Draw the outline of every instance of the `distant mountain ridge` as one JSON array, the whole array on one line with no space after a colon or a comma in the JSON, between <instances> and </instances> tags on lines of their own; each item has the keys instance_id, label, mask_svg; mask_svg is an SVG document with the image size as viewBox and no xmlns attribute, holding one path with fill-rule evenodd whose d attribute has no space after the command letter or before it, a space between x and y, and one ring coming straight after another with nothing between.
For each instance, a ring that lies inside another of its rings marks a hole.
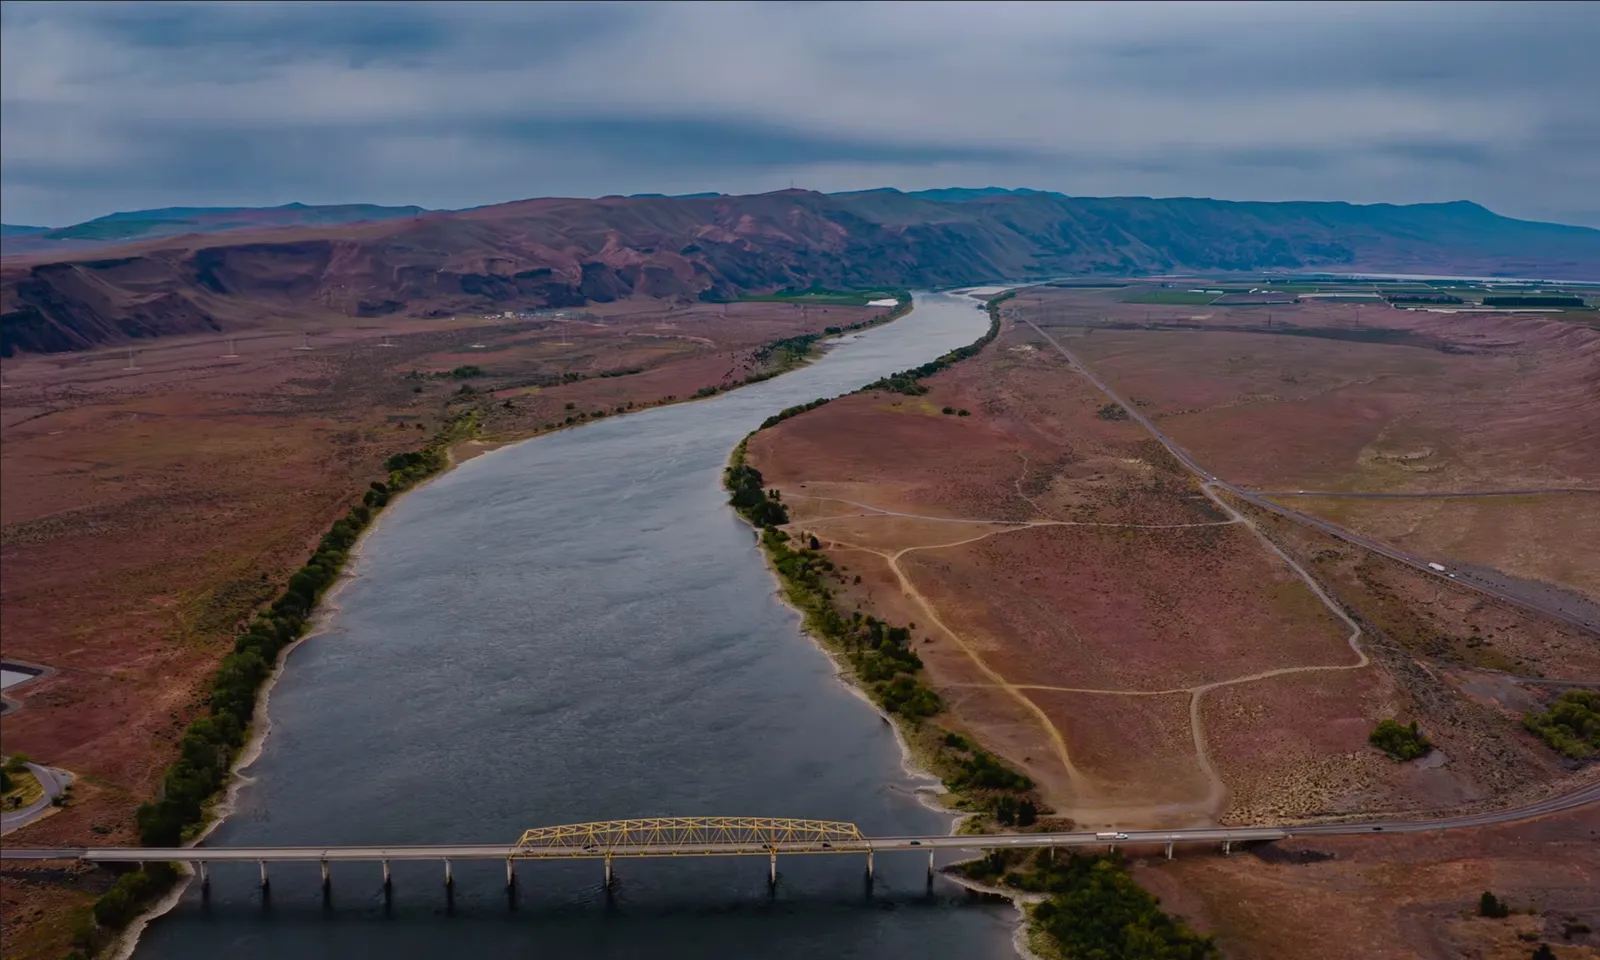
<instances>
[{"instance_id":1,"label":"distant mountain ridge","mask_svg":"<svg viewBox=\"0 0 1600 960\"><path fill-rule=\"evenodd\" d=\"M543 198L450 212L367 206L141 211L89 223L253 223L210 235L158 236L107 249L65 255L36 251L0 262L0 351L53 352L152 336L343 316L440 315L515 307L569 306L633 296L716 300L786 288L925 287L1074 275L1273 270L1373 271L1600 279L1600 230L1504 218L1469 202L1401 206L1311 202L1247 203L1190 198L1084 198L1040 191L954 188L906 194L889 188L832 195L794 189L747 196Z\"/></svg>"},{"instance_id":2,"label":"distant mountain ridge","mask_svg":"<svg viewBox=\"0 0 1600 960\"><path fill-rule=\"evenodd\" d=\"M59 228L2 225L0 237L14 241L5 245L5 256L54 251L80 251L95 247L184 234L209 234L232 230L276 226L315 226L386 220L420 215L429 211L417 206L390 207L370 204L314 205L291 203L275 207L174 207L114 213L88 221Z\"/></svg>"}]
</instances>

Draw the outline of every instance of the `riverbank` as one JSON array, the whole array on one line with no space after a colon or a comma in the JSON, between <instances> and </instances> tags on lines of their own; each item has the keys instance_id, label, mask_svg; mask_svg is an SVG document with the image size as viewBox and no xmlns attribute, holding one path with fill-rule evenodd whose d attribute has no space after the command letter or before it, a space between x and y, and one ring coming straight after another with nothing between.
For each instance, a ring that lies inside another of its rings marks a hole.
<instances>
[{"instance_id":1,"label":"riverbank","mask_svg":"<svg viewBox=\"0 0 1600 960\"><path fill-rule=\"evenodd\" d=\"M258 689L246 741L238 750L220 796L204 805L202 822L186 832L181 845L192 846L202 842L232 814L240 791L255 781L244 773L257 761L271 731L270 694L287 669L290 655L328 630L339 611L338 596L355 578L369 537L377 531L389 507L469 460L531 440L554 430L485 442L477 438L485 406L473 405L459 411L420 453L398 455L385 464L391 471L391 485L373 484L377 499L368 491L370 516L339 562L335 578L316 599L306 618L305 632L279 648L270 670ZM193 873L184 868L147 885L136 881L151 901L110 945L110 953L121 960L131 956L146 925L178 905ZM701 391L698 395L667 399L619 414L708 399L732 389L765 381L811 362L815 347L841 331L832 330L825 334L791 338L769 346L779 362L725 389ZM844 332L855 332L888 323L907 315L913 306L909 298L892 310L842 328ZM594 417L556 427L556 431L603 419Z\"/></svg>"},{"instance_id":2,"label":"riverbank","mask_svg":"<svg viewBox=\"0 0 1600 960\"><path fill-rule=\"evenodd\" d=\"M945 650L934 639L965 646L898 570L896 559L913 548L967 543L1018 528L1020 519L962 520L900 511L911 507L869 508L844 489L869 483L883 458L868 451L846 471L852 480L837 491L798 492L790 470L781 488L768 488L747 455L755 440L768 436L757 430L734 450L725 479L732 505L759 530L765 559L779 580L782 594L802 612L808 631L841 667L840 675L862 689L894 721L909 759L944 781L948 807L968 812L960 832L1074 828L1072 821L1051 817L1034 782L984 748L994 724L975 726L941 696L953 696L965 708L974 682L935 684L924 669L923 656ZM1185 956L1211 957L1213 946L1158 911L1152 898L1132 882L1120 858L993 854L947 868L949 878L974 890L1011 896L1024 920L1013 940L1026 956L1059 956L1070 945L1075 949L1112 946L1122 934L1085 931L1060 919L1067 903L1128 918L1127 923ZM852 396L815 414L827 401L796 406L768 420L761 429L841 418L838 408L877 410L925 441L918 431L940 429L943 443L954 443L971 431L954 427L967 412L921 399L933 389L923 381L979 354L1001 334L1001 296L989 300L990 330L981 340L913 369L872 382ZM910 540L895 553L857 518L876 518ZM874 576L872 556L883 556L893 577ZM908 621L902 628L862 613L864 607L883 618ZM797 457L815 467L817 449ZM770 458L776 441L758 444ZM913 618L933 621L920 632Z\"/></svg>"}]
</instances>

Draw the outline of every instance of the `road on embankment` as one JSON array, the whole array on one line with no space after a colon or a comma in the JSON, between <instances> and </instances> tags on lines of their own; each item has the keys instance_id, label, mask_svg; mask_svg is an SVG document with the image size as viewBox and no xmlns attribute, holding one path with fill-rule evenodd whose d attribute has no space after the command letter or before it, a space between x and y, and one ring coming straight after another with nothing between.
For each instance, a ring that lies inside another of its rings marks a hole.
<instances>
[{"instance_id":1,"label":"road on embankment","mask_svg":"<svg viewBox=\"0 0 1600 960\"><path fill-rule=\"evenodd\" d=\"M1216 476L1196 461L1194 457L1157 427L1152 421L1103 381L1086 365L1047 332L1032 321L1014 314L1053 346L1077 372L1087 379L1145 429L1188 469L1199 477L1204 485L1224 491L1250 504L1409 566L1429 576L1461 584L1516 606L1535 612L1583 631L1600 635L1600 622L1585 614L1572 612L1550 603L1515 593L1469 570L1437 571L1427 559L1401 550L1381 541L1355 533L1323 519L1274 503L1263 494L1246 490Z\"/></svg>"},{"instance_id":2,"label":"road on embankment","mask_svg":"<svg viewBox=\"0 0 1600 960\"><path fill-rule=\"evenodd\" d=\"M1600 780L1579 789L1512 809L1438 819L1373 821L1280 826L1226 827L1128 831L1108 835L1107 831L1013 834L886 837L834 842L723 843L550 847L534 851L514 845L427 845L291 847L286 846L159 848L116 847L30 848L0 848L0 860L77 860L99 863L170 861L219 863L224 862L462 860L635 858L640 857L832 854L951 849L968 850L1216 843L1237 843L1317 836L1387 835L1464 829L1515 822L1567 811L1600 802Z\"/></svg>"},{"instance_id":3,"label":"road on embankment","mask_svg":"<svg viewBox=\"0 0 1600 960\"><path fill-rule=\"evenodd\" d=\"M27 768L37 779L44 791L40 798L25 808L0 814L0 835L14 831L40 818L50 811L54 800L61 795L72 778L68 773L30 762L26 764Z\"/></svg>"}]
</instances>

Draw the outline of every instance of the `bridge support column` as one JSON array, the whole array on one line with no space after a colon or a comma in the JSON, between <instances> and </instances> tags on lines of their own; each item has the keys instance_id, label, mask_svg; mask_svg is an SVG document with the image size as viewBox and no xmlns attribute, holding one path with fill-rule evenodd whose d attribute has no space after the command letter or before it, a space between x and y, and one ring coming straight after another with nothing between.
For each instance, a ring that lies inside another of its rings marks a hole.
<instances>
[{"instance_id":1,"label":"bridge support column","mask_svg":"<svg viewBox=\"0 0 1600 960\"><path fill-rule=\"evenodd\" d=\"M874 880L874 851L869 848L866 865L866 879L869 884Z\"/></svg>"},{"instance_id":2,"label":"bridge support column","mask_svg":"<svg viewBox=\"0 0 1600 960\"><path fill-rule=\"evenodd\" d=\"M612 857L608 852L604 858L604 888L609 891L613 886Z\"/></svg>"},{"instance_id":3,"label":"bridge support column","mask_svg":"<svg viewBox=\"0 0 1600 960\"><path fill-rule=\"evenodd\" d=\"M331 880L329 866L329 862L325 859L320 862L321 868L321 878L322 890L325 896L331 891Z\"/></svg>"},{"instance_id":4,"label":"bridge support column","mask_svg":"<svg viewBox=\"0 0 1600 960\"><path fill-rule=\"evenodd\" d=\"M777 855L775 851L770 853L769 858L769 894L775 893L777 885Z\"/></svg>"},{"instance_id":5,"label":"bridge support column","mask_svg":"<svg viewBox=\"0 0 1600 960\"><path fill-rule=\"evenodd\" d=\"M382 884L386 899L392 894L392 886L389 860L385 859L381 861L382 865Z\"/></svg>"},{"instance_id":6,"label":"bridge support column","mask_svg":"<svg viewBox=\"0 0 1600 960\"><path fill-rule=\"evenodd\" d=\"M202 895L204 897L208 896L210 891L210 886L208 868L206 861L200 861L196 864Z\"/></svg>"},{"instance_id":7,"label":"bridge support column","mask_svg":"<svg viewBox=\"0 0 1600 960\"><path fill-rule=\"evenodd\" d=\"M444 882L447 890L453 889L453 882L452 865L450 859L444 858Z\"/></svg>"},{"instance_id":8,"label":"bridge support column","mask_svg":"<svg viewBox=\"0 0 1600 960\"><path fill-rule=\"evenodd\" d=\"M506 861L506 885L508 890L514 890L516 885L516 878L514 864L514 859L508 857Z\"/></svg>"},{"instance_id":9,"label":"bridge support column","mask_svg":"<svg viewBox=\"0 0 1600 960\"><path fill-rule=\"evenodd\" d=\"M1222 850L1225 857L1231 854L1231 840L1223 840L1222 845Z\"/></svg>"},{"instance_id":10,"label":"bridge support column","mask_svg":"<svg viewBox=\"0 0 1600 960\"><path fill-rule=\"evenodd\" d=\"M1171 841L1167 841L1165 845L1165 858L1168 860L1172 860L1174 856L1174 843Z\"/></svg>"},{"instance_id":11,"label":"bridge support column","mask_svg":"<svg viewBox=\"0 0 1600 960\"><path fill-rule=\"evenodd\" d=\"M931 891L936 871L935 858L935 851L930 848L928 857L927 878L927 884L930 891Z\"/></svg>"},{"instance_id":12,"label":"bridge support column","mask_svg":"<svg viewBox=\"0 0 1600 960\"><path fill-rule=\"evenodd\" d=\"M259 860L258 863L260 874L260 888L264 891L269 889L270 883L265 860Z\"/></svg>"}]
</instances>

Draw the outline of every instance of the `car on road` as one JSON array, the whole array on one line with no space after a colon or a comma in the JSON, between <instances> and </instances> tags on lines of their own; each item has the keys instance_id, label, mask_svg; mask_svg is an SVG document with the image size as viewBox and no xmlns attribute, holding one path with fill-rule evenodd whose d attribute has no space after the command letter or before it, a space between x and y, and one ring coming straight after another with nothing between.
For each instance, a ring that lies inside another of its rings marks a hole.
<instances>
[{"instance_id":1,"label":"car on road","mask_svg":"<svg viewBox=\"0 0 1600 960\"><path fill-rule=\"evenodd\" d=\"M921 845L921 840L910 840L910 845L914 846Z\"/></svg>"}]
</instances>

